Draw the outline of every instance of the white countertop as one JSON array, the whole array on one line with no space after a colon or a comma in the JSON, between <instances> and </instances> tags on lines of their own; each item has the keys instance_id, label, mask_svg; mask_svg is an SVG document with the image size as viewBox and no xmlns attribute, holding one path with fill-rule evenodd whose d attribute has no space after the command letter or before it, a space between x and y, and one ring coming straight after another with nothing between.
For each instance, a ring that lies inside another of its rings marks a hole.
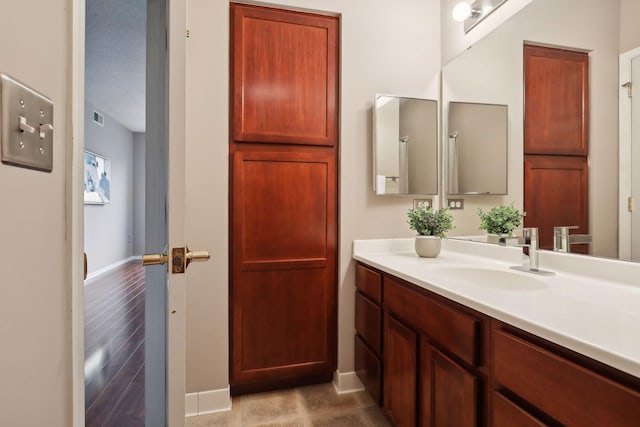
<instances>
[{"instance_id":1,"label":"white countertop","mask_svg":"<svg viewBox=\"0 0 640 427\"><path fill-rule=\"evenodd\" d=\"M499 247L487 244L444 239L442 252L437 259L418 258L413 249L414 239L387 239L383 240L354 240L354 259L441 295L490 316L640 378L640 264L606 259L541 251L539 268L556 272L554 276L541 276L510 270L509 266L521 264L521 249ZM456 269L474 273L479 269L499 270L498 281L504 276L515 279L512 285L507 282L497 286L461 279L450 271ZM518 278L522 278L522 285L518 287Z\"/></svg>"}]
</instances>

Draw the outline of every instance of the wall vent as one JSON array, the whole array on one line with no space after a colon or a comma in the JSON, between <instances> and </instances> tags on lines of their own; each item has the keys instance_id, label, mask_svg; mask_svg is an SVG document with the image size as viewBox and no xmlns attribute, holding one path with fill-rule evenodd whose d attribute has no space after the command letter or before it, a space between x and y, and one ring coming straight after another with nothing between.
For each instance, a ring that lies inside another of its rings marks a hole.
<instances>
[{"instance_id":1,"label":"wall vent","mask_svg":"<svg viewBox=\"0 0 640 427\"><path fill-rule=\"evenodd\" d=\"M97 124L101 126L104 126L104 115L94 110L93 113L93 121Z\"/></svg>"}]
</instances>

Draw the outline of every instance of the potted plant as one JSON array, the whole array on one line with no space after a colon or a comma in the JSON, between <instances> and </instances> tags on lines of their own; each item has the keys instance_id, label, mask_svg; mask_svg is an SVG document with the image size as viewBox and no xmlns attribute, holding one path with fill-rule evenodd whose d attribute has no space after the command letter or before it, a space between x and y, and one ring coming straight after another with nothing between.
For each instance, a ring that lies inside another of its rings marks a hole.
<instances>
[{"instance_id":1,"label":"potted plant","mask_svg":"<svg viewBox=\"0 0 640 427\"><path fill-rule=\"evenodd\" d=\"M420 202L416 208L408 210L408 221L410 228L418 233L415 240L415 250L419 256L432 258L437 257L441 249L441 239L445 237L446 232L454 228L454 219L447 207L439 210L435 210L424 202Z\"/></svg>"},{"instance_id":2,"label":"potted plant","mask_svg":"<svg viewBox=\"0 0 640 427\"><path fill-rule=\"evenodd\" d=\"M513 202L511 205L505 205L493 207L486 214L479 207L477 211L480 218L480 230L487 230L488 236L487 241L491 243L498 243L501 238L506 238L505 243L510 240L517 240L513 235L513 229L521 226L522 220L527 212L522 212L515 207Z\"/></svg>"}]
</instances>

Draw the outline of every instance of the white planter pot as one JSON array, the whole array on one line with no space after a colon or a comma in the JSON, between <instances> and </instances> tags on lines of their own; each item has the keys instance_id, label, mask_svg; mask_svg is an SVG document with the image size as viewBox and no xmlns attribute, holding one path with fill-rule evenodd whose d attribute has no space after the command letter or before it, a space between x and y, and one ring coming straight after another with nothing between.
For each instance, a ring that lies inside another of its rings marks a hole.
<instances>
[{"instance_id":1,"label":"white planter pot","mask_svg":"<svg viewBox=\"0 0 640 427\"><path fill-rule=\"evenodd\" d=\"M442 241L439 237L433 236L426 236L418 235L415 239L415 250L417 254L421 257L434 258L438 256L441 250Z\"/></svg>"}]
</instances>

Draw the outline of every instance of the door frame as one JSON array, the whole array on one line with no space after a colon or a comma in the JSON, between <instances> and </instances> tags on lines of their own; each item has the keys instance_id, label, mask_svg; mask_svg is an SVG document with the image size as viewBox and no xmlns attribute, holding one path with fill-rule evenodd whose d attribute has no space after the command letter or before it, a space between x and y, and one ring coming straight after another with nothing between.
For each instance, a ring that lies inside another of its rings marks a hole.
<instances>
[{"instance_id":1,"label":"door frame","mask_svg":"<svg viewBox=\"0 0 640 427\"><path fill-rule=\"evenodd\" d=\"M67 76L71 91L66 108L69 114L72 139L66 154L66 229L68 258L67 269L70 286L69 299L69 358L67 362L70 366L67 390L69 420L74 427L81 427L85 424L84 346L84 207L82 183L84 171L83 154L84 150L85 0L69 0L69 46L71 50L68 61L69 71ZM167 50L169 79L167 84L168 102L167 106L169 151L169 210L172 216L168 228L168 247L185 247L185 197L185 125L186 79L186 3L181 0L166 0L167 12ZM168 306L172 314L167 316L167 420L169 426L183 427L185 422L186 362L186 276L182 275L169 275Z\"/></svg>"},{"instance_id":2,"label":"door frame","mask_svg":"<svg viewBox=\"0 0 640 427\"><path fill-rule=\"evenodd\" d=\"M621 86L627 82L631 81L631 63L632 59L640 55L640 46L620 54L619 59L619 180L619 198L618 209L619 213L618 230L619 259L624 260L631 260L631 249L632 245L631 236L631 230L632 218L628 208L628 198L631 194L632 186L632 159L631 155L632 149L632 143L631 100L627 95L627 89Z\"/></svg>"}]
</instances>

